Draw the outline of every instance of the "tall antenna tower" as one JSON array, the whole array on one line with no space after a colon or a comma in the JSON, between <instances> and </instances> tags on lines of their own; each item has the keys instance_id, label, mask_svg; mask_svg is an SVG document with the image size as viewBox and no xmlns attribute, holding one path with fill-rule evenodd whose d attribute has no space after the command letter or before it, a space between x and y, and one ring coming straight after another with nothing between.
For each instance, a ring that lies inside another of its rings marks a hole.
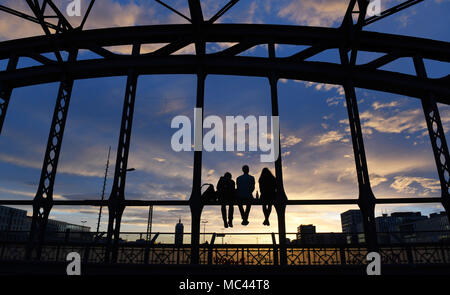
<instances>
[{"instance_id":1,"label":"tall antenna tower","mask_svg":"<svg viewBox=\"0 0 450 295\"><path fill-rule=\"evenodd\" d=\"M104 199L106 186L108 173L110 158L110 156L111 146L109 146L108 154L105 171L104 180L103 184L101 200L103 201ZM102 211L103 205L101 204L100 206L98 219L97 230L97 235L99 232L101 220Z\"/></svg>"},{"instance_id":2,"label":"tall antenna tower","mask_svg":"<svg viewBox=\"0 0 450 295\"><path fill-rule=\"evenodd\" d=\"M151 240L152 222L153 210L153 205L150 205L149 208L148 218L147 235L146 240L149 241Z\"/></svg>"}]
</instances>

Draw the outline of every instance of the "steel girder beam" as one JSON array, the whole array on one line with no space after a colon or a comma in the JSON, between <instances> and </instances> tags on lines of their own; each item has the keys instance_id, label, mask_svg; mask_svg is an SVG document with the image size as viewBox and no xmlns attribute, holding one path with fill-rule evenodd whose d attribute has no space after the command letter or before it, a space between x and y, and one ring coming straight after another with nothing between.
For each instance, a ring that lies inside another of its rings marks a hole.
<instances>
[{"instance_id":1,"label":"steel girder beam","mask_svg":"<svg viewBox=\"0 0 450 295\"><path fill-rule=\"evenodd\" d=\"M428 92L433 92L438 102L450 105L450 86L445 79L422 78L411 75L396 73L380 70L375 70L358 67L350 68L330 63L301 61L295 62L281 59L271 60L267 58L238 56L234 57L206 56L201 60L206 74L214 74L267 77L268 72L274 73L278 78L295 79L323 83L343 85L347 79L352 79L355 87L387 92L419 98L426 96ZM14 88L58 81L65 70L73 79L86 79L90 78L127 75L129 69L134 69L138 75L159 74L196 74L198 69L198 58L194 56L176 56L158 57L140 56L115 59L86 60L69 63L62 65L52 65L40 66L8 72L0 72L0 82L9 85Z\"/></svg>"},{"instance_id":2,"label":"steel girder beam","mask_svg":"<svg viewBox=\"0 0 450 295\"><path fill-rule=\"evenodd\" d=\"M266 44L272 42L276 44L305 45L325 44L332 48L338 48L345 36L337 29L331 28L299 27L268 25L250 25L217 24L201 27L203 36L206 42L233 42L237 43L250 42L257 44ZM82 46L87 48L94 43L100 46L111 46L132 44L134 38L143 43L169 43L184 37L192 43L196 41L196 35L188 25L169 25L165 26L107 29L71 33L71 38L61 36L54 42L64 49L67 45L78 47ZM407 56L414 54L419 54L425 58L441 61L450 61L448 54L449 48L449 43L427 39L364 31L360 33L358 49L362 51L387 53L396 51L402 52ZM46 37L28 38L30 42L23 39L3 42L0 46L0 57L9 47L28 50L46 51L49 47L43 42ZM142 32L143 28L149 31ZM130 33L132 37L126 35Z\"/></svg>"},{"instance_id":3,"label":"steel girder beam","mask_svg":"<svg viewBox=\"0 0 450 295\"><path fill-rule=\"evenodd\" d=\"M179 16L183 18L189 22L191 22L193 21L182 13L175 9L169 5L160 0L155 0L155 1L168 9Z\"/></svg>"},{"instance_id":4,"label":"steel girder beam","mask_svg":"<svg viewBox=\"0 0 450 295\"><path fill-rule=\"evenodd\" d=\"M342 84L342 72L338 73L337 64L313 62L293 63L314 55L328 48L342 48L343 44L354 51L361 50L386 53L385 57L352 69L356 80L363 74L376 75L370 79L378 81L366 81L360 85L357 80L354 86L412 96L418 94L423 97L423 92L409 89L410 86L423 84L419 81L412 81L410 75L401 76L397 73L373 70L400 57L409 56L419 56L441 61L450 61L450 43L370 32L358 32L358 37L349 39L348 34L338 29L265 25L206 25L200 22L196 25L196 29L192 31L192 25L174 25L95 30L83 32L69 32L55 36L30 38L0 43L0 56L7 56L12 51L25 56L29 56L46 64L41 67L33 67L10 73L0 72L0 81L8 82L14 87L50 82L55 79L59 70L57 66L40 54L54 50L66 50L70 48L84 48L106 57L108 60L95 60L75 63L66 66L73 69L75 78L88 78L115 75L126 75L128 68L123 67L134 64L146 64L147 68L138 74L167 73L195 73L197 66L191 62L197 59L193 56L167 56L175 51L199 40L206 42L239 42L234 46L222 52L206 56L205 62L212 61L211 73L226 74L236 74L266 76L265 70L239 68L235 71L226 69L229 64L245 62L237 56L235 61L230 55L237 54L254 45L269 43L282 44L315 45L305 51L295 54L291 57L277 59L269 63L284 67L290 64L300 70L308 70L308 66L336 73L329 79L311 79L314 82ZM168 45L157 51L136 58L143 58L138 61L114 54L106 50L101 46L124 45L135 40L142 43L168 42ZM440 102L447 103L448 87L445 79L428 79L427 81L443 89L443 93L434 93ZM314 73L294 74L275 67L278 77L308 80L308 76L314 77ZM152 70L152 55L158 56L158 67L167 66L163 69ZM191 69L169 69L178 61L180 68L191 63ZM411 80L408 85L389 85L397 83L404 78ZM221 72L218 66L214 69L221 57L225 59ZM261 59L261 64L268 61ZM167 58L165 65L163 58Z\"/></svg>"},{"instance_id":5,"label":"steel girder beam","mask_svg":"<svg viewBox=\"0 0 450 295\"><path fill-rule=\"evenodd\" d=\"M57 169L68 113L74 80L67 76L63 76L60 83L47 144L38 189L35 197L33 201L33 214L30 232L29 242L29 246L27 250L27 259L34 259L39 260L41 253L41 247L45 237L46 227L49 215L53 205L53 191ZM69 60L75 61L78 51L70 52Z\"/></svg>"},{"instance_id":6,"label":"steel girder beam","mask_svg":"<svg viewBox=\"0 0 450 295\"><path fill-rule=\"evenodd\" d=\"M70 102L74 80L63 71L58 80L60 83L51 126L37 193L33 201L33 214L28 245L26 253L27 259L40 259L42 247L45 237L46 228L50 212L53 205L53 191L62 143ZM72 27L51 0L43 0L42 4L37 0L25 0L47 36L52 36L50 29L55 29L55 34L66 32L73 29ZM30 52L29 56L44 64L53 64L53 61L38 54ZM78 49L73 49L68 50L69 55L67 61L69 63L77 61ZM59 64L64 62L60 50L54 48L52 51L55 55ZM51 18L59 20L56 29L49 23L44 20L47 18ZM47 5L56 13L52 16L46 15Z\"/></svg>"},{"instance_id":7,"label":"steel girder beam","mask_svg":"<svg viewBox=\"0 0 450 295\"><path fill-rule=\"evenodd\" d=\"M109 218L108 227L107 240L108 246L105 255L105 262L117 263L118 247L120 236L120 229L122 216L125 209L124 201L125 199L125 191L127 168L133 120L138 77L134 70L131 69L128 74L124 100L121 124L117 151L115 169L114 179L110 197L108 203ZM133 55L138 55L140 51L140 45L133 45Z\"/></svg>"},{"instance_id":8,"label":"steel girder beam","mask_svg":"<svg viewBox=\"0 0 450 295\"><path fill-rule=\"evenodd\" d=\"M210 18L207 22L212 24L213 23L219 19L222 16L236 4L240 1L238 0L230 0L223 8L218 11L215 15Z\"/></svg>"},{"instance_id":9,"label":"steel girder beam","mask_svg":"<svg viewBox=\"0 0 450 295\"><path fill-rule=\"evenodd\" d=\"M91 0L89 4L88 8L79 27L78 26L77 30L82 30L84 27L85 23L86 23L91 11L96 0Z\"/></svg>"},{"instance_id":10,"label":"steel girder beam","mask_svg":"<svg viewBox=\"0 0 450 295\"><path fill-rule=\"evenodd\" d=\"M220 56L235 56L257 45L256 43L246 42L241 42L226 49L216 53L215 53L211 55Z\"/></svg>"},{"instance_id":11,"label":"steel girder beam","mask_svg":"<svg viewBox=\"0 0 450 295\"><path fill-rule=\"evenodd\" d=\"M7 111L13 88L9 86L5 83L0 83L0 134L1 134L6 116ZM9 59L6 71L9 72L15 70L17 66L18 62L18 58L14 56L13 56Z\"/></svg>"},{"instance_id":12,"label":"steel girder beam","mask_svg":"<svg viewBox=\"0 0 450 295\"><path fill-rule=\"evenodd\" d=\"M377 248L377 239L375 217L375 208L376 200L371 188L361 125L355 89L352 80L348 79L343 85L345 93L347 110L349 119L349 126L351 133L359 191L358 204L362 215L365 238L369 251L375 251ZM354 47L358 46L353 39L358 39L356 35L361 32L366 14L368 2L364 0L358 0L359 15L356 24L353 23L353 10L357 1L353 0L349 3L349 6L341 28L348 35L347 46L351 47L351 54L349 59L346 47L339 48L340 56L342 65L350 69L355 67L358 50Z\"/></svg>"},{"instance_id":13,"label":"steel girder beam","mask_svg":"<svg viewBox=\"0 0 450 295\"><path fill-rule=\"evenodd\" d=\"M287 200L285 205L358 205L358 199L317 199L315 200ZM127 207L147 207L151 205L156 206L188 206L190 205L189 201L171 200L125 200L123 204ZM440 198L379 198L375 200L376 204L411 204L441 203L442 199ZM52 202L54 206L108 206L108 200L100 201L102 200L56 200ZM20 205L24 206L33 204L33 201L29 200L0 200L0 205ZM202 205L215 206L221 206L216 202L207 202ZM262 201L258 200L254 200L250 205L263 205ZM233 205L248 204L248 202L240 202L236 201Z\"/></svg>"},{"instance_id":14,"label":"steel girder beam","mask_svg":"<svg viewBox=\"0 0 450 295\"><path fill-rule=\"evenodd\" d=\"M348 115L355 161L359 191L359 195L358 204L363 217L363 223L365 234L365 240L371 250L376 249L376 238L375 213L375 197L372 191L370 183L366 157L365 152L362 131L354 86L350 80L343 86L345 92Z\"/></svg>"},{"instance_id":15,"label":"steel girder beam","mask_svg":"<svg viewBox=\"0 0 450 295\"><path fill-rule=\"evenodd\" d=\"M54 30L56 34L72 30L74 29L71 25L53 2L52 0L42 0L42 5L39 1L41 0L26 0L28 5L33 12L47 35L52 35L48 28L50 28L45 20L46 18L57 19L58 23L57 24L57 29ZM47 7L50 7L51 10L53 10L54 15L47 15L46 12Z\"/></svg>"},{"instance_id":16,"label":"steel girder beam","mask_svg":"<svg viewBox=\"0 0 450 295\"><path fill-rule=\"evenodd\" d=\"M441 202L446 211L450 223L450 158L449 151L439 111L434 95L431 93L422 100L422 105L433 151L441 186ZM414 57L414 62L415 68L418 76L426 78L427 74L423 60L419 57Z\"/></svg>"},{"instance_id":17,"label":"steel girder beam","mask_svg":"<svg viewBox=\"0 0 450 295\"><path fill-rule=\"evenodd\" d=\"M12 51L21 54L29 52L40 53L52 52L54 50L67 50L71 48L88 49L93 45L100 47L125 45L129 45L138 42L142 44L159 43L170 43L184 38L194 44L197 37L190 24L185 25L160 25L99 29L83 31L72 31L56 36L41 36L0 42L0 59L7 59ZM330 28L278 25L241 24L215 24L201 26L202 36L205 42L228 42L232 43L251 42L257 45L271 43L293 45L310 45L325 44L330 48L339 48L346 36L339 28ZM401 52L406 56L420 56L424 58L449 62L450 43L441 41L375 32L362 31L358 34L359 42L357 49L363 51L384 53Z\"/></svg>"},{"instance_id":18,"label":"steel girder beam","mask_svg":"<svg viewBox=\"0 0 450 295\"><path fill-rule=\"evenodd\" d=\"M41 25L42 28L47 36L60 35L72 31L81 31L83 28L87 20L95 1L96 0L91 0L87 10L79 27L74 29L68 20L64 16L52 0L42 0L42 5L39 0L26 0L29 7L35 16L31 16L7 7L0 5L0 10L21 18ZM45 57L40 54L32 52L22 55L28 57L35 59L35 60L44 64L49 64L57 62ZM90 50L102 56L106 57L112 55L109 51L91 45ZM53 41L49 41L49 45L51 44L53 48L52 52L54 53L58 62L62 63L61 49L55 49ZM58 20L56 25L50 22L47 22L46 19ZM47 12L46 13L48 6L53 13L53 16ZM73 47L65 50L68 51L73 51ZM50 29L54 30L54 35L52 35Z\"/></svg>"},{"instance_id":19,"label":"steel girder beam","mask_svg":"<svg viewBox=\"0 0 450 295\"><path fill-rule=\"evenodd\" d=\"M191 20L192 24L196 25L200 25L203 24L204 20L203 14L200 2L200 0L188 0L188 3L191 16Z\"/></svg>"},{"instance_id":20,"label":"steel girder beam","mask_svg":"<svg viewBox=\"0 0 450 295\"><path fill-rule=\"evenodd\" d=\"M29 7L33 12L40 25L47 36L53 36L50 30L54 27L47 22L46 21L47 18L55 19L58 21L56 27L55 31L55 35L73 30L73 28L64 16L59 10L52 0L42 0L42 5L39 0L26 0ZM54 53L58 62L62 63L63 59L59 50L53 50ZM54 15L47 15L46 12L48 6L53 11Z\"/></svg>"}]
</instances>

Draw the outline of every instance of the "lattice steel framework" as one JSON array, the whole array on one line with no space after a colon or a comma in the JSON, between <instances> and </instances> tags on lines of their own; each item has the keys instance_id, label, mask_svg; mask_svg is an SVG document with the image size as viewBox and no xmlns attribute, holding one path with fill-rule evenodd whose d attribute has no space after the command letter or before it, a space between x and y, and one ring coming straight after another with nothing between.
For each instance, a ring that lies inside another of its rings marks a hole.
<instances>
[{"instance_id":1,"label":"lattice steel framework","mask_svg":"<svg viewBox=\"0 0 450 295\"><path fill-rule=\"evenodd\" d=\"M202 151L194 151L193 182L191 196L188 201L148 201L126 200L125 195L126 176L138 77L149 74L195 74L197 78L197 92L196 107L203 110L206 75L216 74L264 77L268 79L271 91L272 116L279 116L277 82L282 78L342 85L345 91L359 190L359 199L329 200L288 200L283 184L281 152L275 164L278 194L274 204L278 215L280 264L289 264L286 245L285 212L288 205L358 204L363 215L365 236L368 250L377 249L374 209L376 204L411 203L442 203L449 217L450 209L450 157L437 103L450 104L450 75L439 78L428 78L423 59L445 62L450 62L450 43L426 39L364 31L366 26L424 0L409 0L382 12L380 16L366 17L369 0L350 0L341 26L337 28L271 25L237 24L215 24L217 20L239 1L231 0L209 20L205 20L199 0L188 0L190 18L160 0L156 1L188 21L187 25L163 25L83 30L95 0L92 0L79 27L74 28L51 0L25 0L34 16L0 5L0 10L40 25L45 32L43 36L0 42L0 60L8 60L7 69L0 72L0 132L2 128L13 88L60 81L59 89L38 190L33 201L0 200L1 205L33 205L33 217L29 248L27 252L28 259L39 259L49 213L54 205L74 205L109 206L109 219L105 262L118 263L119 236L122 215L126 206L182 205L190 207L192 221L190 263L200 264L200 222L203 206L218 205L201 201ZM399 94L421 99L435 158L442 190L441 198L387 199L376 199L371 188L355 89L356 87ZM127 80L116 160L114 180L110 197L108 201L54 201L52 197L57 168L74 80L109 76L127 76ZM400 58L412 58L418 76L378 69ZM309 46L289 57L277 57L275 47L280 44ZM307 60L329 49L338 49L340 63ZM268 45L268 57L246 57L239 54L257 45ZM206 53L207 42L228 42L237 44L218 52ZM368 63L356 65L357 56L360 51L384 54ZM120 55L104 48L130 44L133 49L131 55ZM23 57L29 57L41 64L17 69L18 60ZM143 44L162 44L168 44L150 53L142 53L140 49ZM87 60L78 60L78 50L86 50L100 57ZM191 44L195 44L195 54L172 54ZM49 58L47 53L54 53L55 59ZM64 52L69 55L64 61ZM252 200L251 204L261 204Z\"/></svg>"}]
</instances>

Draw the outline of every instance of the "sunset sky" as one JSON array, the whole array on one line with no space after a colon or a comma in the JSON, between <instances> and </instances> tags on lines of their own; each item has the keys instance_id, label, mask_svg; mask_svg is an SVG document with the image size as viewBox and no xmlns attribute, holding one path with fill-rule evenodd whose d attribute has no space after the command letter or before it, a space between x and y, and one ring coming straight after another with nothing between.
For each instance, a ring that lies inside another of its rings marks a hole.
<instances>
[{"instance_id":1,"label":"sunset sky","mask_svg":"<svg viewBox=\"0 0 450 295\"><path fill-rule=\"evenodd\" d=\"M303 81L281 80L278 85L285 187L288 199L346 199L358 197L356 174L343 90L340 86L317 84ZM127 175L126 199L159 200L185 200L191 195L193 152L173 152L169 141L176 130L170 128L172 117L184 114L193 120L196 91L196 77L192 75L157 75L139 77L129 167L137 170ZM357 88L357 94L373 191L377 198L440 197L440 186L421 106L419 99ZM126 77L112 77L75 82L53 198L60 200L100 199L108 147L112 146L111 166L108 180L107 198L111 189ZM0 198L31 200L36 192L58 87L57 83L14 89L0 142ZM348 0L242 0L219 21L223 23L259 23L339 27L346 9ZM206 80L205 115L230 116L242 115L267 116L271 113L269 85L267 78L210 75ZM421 37L450 42L449 26L450 0L427 0L418 5L366 27L365 30ZM175 15L153 1L98 0L94 7L85 29L156 24L185 23L184 19ZM204 152L203 157L203 183L215 183L228 170L235 180L243 164L250 165L250 173L257 179L263 167L274 168L259 162L260 152ZM357 206L292 206L287 209L287 230L294 233L300 224L314 224L320 232L341 231L340 213ZM172 232L180 217L186 230L190 232L190 212L185 207L154 207L153 231ZM40 26L0 12L0 41L42 34ZM98 211L96 207L54 207L50 217L78 224L83 220L95 230ZM235 210L235 227L224 232L277 232L276 213L271 214L271 227L263 226L262 208L254 206L250 214L250 225L241 227L239 213ZM126 208L124 215L122 231L146 231L148 208ZM444 210L439 204L376 206L376 215L398 211L421 211L426 214ZM209 221L205 231L223 232L219 207L207 207L202 217ZM426 61L429 77L439 77L450 74L448 64ZM412 60L401 59L382 69L415 74ZM228 1L204 0L202 4L205 18L210 17ZM450 128L450 106L439 105L446 136ZM1 0L1 4L29 13L25 1ZM310 60L338 61L338 51L330 50ZM277 56L286 56L302 49L283 45L277 47ZM165 1L189 16L186 0ZM267 56L266 47L259 46L244 53L250 56ZM404 1L382 0L383 10ZM208 53L230 45L224 44L209 44ZM360 54L358 63L368 62L374 55ZM107 229L107 211L105 207L102 228ZM178 53L191 54L193 49L191 45ZM129 48L110 48L121 53L129 52ZM18 67L34 63L23 58ZM75 25L81 21L79 17L68 19ZM54 1L64 8L69 1ZM0 60L0 69L4 70L6 62ZM82 7L86 9L88 1L82 0ZM89 58L88 53L82 52L80 57ZM32 206L24 207L31 214Z\"/></svg>"}]
</instances>

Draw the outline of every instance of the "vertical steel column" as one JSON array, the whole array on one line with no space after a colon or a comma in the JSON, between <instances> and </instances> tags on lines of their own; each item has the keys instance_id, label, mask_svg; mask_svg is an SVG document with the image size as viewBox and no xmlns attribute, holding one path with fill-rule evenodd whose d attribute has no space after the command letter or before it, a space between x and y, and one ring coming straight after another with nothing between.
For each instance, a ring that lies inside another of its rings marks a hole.
<instances>
[{"instance_id":1,"label":"vertical steel column","mask_svg":"<svg viewBox=\"0 0 450 295\"><path fill-rule=\"evenodd\" d=\"M202 34L202 26L204 22L203 14L199 0L188 0L191 15L191 19L193 26L193 30L196 36L195 48L198 61L197 82L197 87L196 108L201 110L201 127L199 131L195 126L194 128L195 132L200 134L195 134L195 141L203 142L203 120L204 98L205 83L206 75L203 70L203 61L206 51L206 44L203 39ZM201 202L201 183L202 161L202 150L194 150L194 157L193 180L193 186L190 199L191 223L191 264L199 264L200 223L203 206Z\"/></svg>"},{"instance_id":2,"label":"vertical steel column","mask_svg":"<svg viewBox=\"0 0 450 295\"><path fill-rule=\"evenodd\" d=\"M203 207L201 203L201 184L202 162L202 151L194 151L193 185L191 196L189 201L191 214L191 264L199 264L199 252L201 217ZM197 89L196 108L202 109L202 116L201 121L203 126L204 93L206 75L200 72L197 74ZM203 141L203 132L200 134L196 134L201 142Z\"/></svg>"},{"instance_id":3,"label":"vertical steel column","mask_svg":"<svg viewBox=\"0 0 450 295\"><path fill-rule=\"evenodd\" d=\"M120 238L120 229L122 216L125 209L124 201L125 199L125 192L126 178L128 159L131 137L133 119L138 76L134 69L129 69L128 74L125 95L121 123L116 159L114 179L110 197L108 201L109 220L108 224L107 241L107 245L105 255L105 262L117 263L118 254L118 246ZM140 51L140 44L134 44L132 53L133 57L139 55Z\"/></svg>"},{"instance_id":4,"label":"vertical steel column","mask_svg":"<svg viewBox=\"0 0 450 295\"><path fill-rule=\"evenodd\" d=\"M421 100L427 126L439 177L441 186L441 201L450 223L450 196L449 192L450 184L450 160L449 151L437 104L434 96L431 92L429 95ZM427 78L426 69L422 58L418 57L414 57L414 64L418 77L423 78Z\"/></svg>"},{"instance_id":5,"label":"vertical steel column","mask_svg":"<svg viewBox=\"0 0 450 295\"><path fill-rule=\"evenodd\" d=\"M277 212L278 222L279 239L280 253L280 265L287 265L286 238L286 228L285 219L286 205L287 197L284 188L283 178L282 171L282 164L281 149L280 136L277 138L272 138L272 140L278 140L278 144L279 148L278 157L275 161L275 166L277 189L277 193L275 205L275 208ZM271 94L272 116L277 117L279 116L278 97L278 93L277 86L278 78L271 72L269 79ZM267 46L269 46L269 59L276 59L275 49L275 45L271 43Z\"/></svg>"},{"instance_id":6,"label":"vertical steel column","mask_svg":"<svg viewBox=\"0 0 450 295\"><path fill-rule=\"evenodd\" d=\"M33 214L30 232L29 243L26 255L27 259L34 259L39 260L41 255L42 245L44 241L47 222L53 203L53 190L63 138L70 102L74 80L64 74L60 83L58 94L53 116L46 150L38 188L36 195L33 202ZM76 60L78 51L69 52L68 62Z\"/></svg>"},{"instance_id":7,"label":"vertical steel column","mask_svg":"<svg viewBox=\"0 0 450 295\"><path fill-rule=\"evenodd\" d=\"M341 64L346 67L349 75L348 79L343 86L345 91L347 108L352 139L359 190L359 197L358 204L362 214L365 238L369 251L373 251L377 249L377 242L375 216L375 197L371 188L364 145L358 107L355 90L351 78L352 70L356 63L357 55L358 33L362 30L369 2L368 0L350 0L341 28L347 33L347 40L344 40L350 45L344 45L339 49ZM356 24L353 23L353 14L358 13L358 19ZM351 47L351 58L348 57L348 47ZM353 11L357 2L359 11Z\"/></svg>"},{"instance_id":8,"label":"vertical steel column","mask_svg":"<svg viewBox=\"0 0 450 295\"><path fill-rule=\"evenodd\" d=\"M6 85L0 84L0 134L1 134L6 115L10 99L12 92L12 88ZM7 68L6 70L7 72L15 70L17 66L18 62L18 57L14 56L11 56L8 62Z\"/></svg>"},{"instance_id":9,"label":"vertical steel column","mask_svg":"<svg viewBox=\"0 0 450 295\"><path fill-rule=\"evenodd\" d=\"M362 214L366 242L370 251L377 249L377 242L375 216L375 197L371 188L365 151L361 126L355 90L351 79L348 79L346 83L343 85L345 92L347 108L349 119L349 125L351 132L354 155L359 189L359 197L358 204ZM341 63L349 68L347 69L351 71L352 65L349 64L349 60L346 49L341 48L340 53Z\"/></svg>"}]
</instances>

